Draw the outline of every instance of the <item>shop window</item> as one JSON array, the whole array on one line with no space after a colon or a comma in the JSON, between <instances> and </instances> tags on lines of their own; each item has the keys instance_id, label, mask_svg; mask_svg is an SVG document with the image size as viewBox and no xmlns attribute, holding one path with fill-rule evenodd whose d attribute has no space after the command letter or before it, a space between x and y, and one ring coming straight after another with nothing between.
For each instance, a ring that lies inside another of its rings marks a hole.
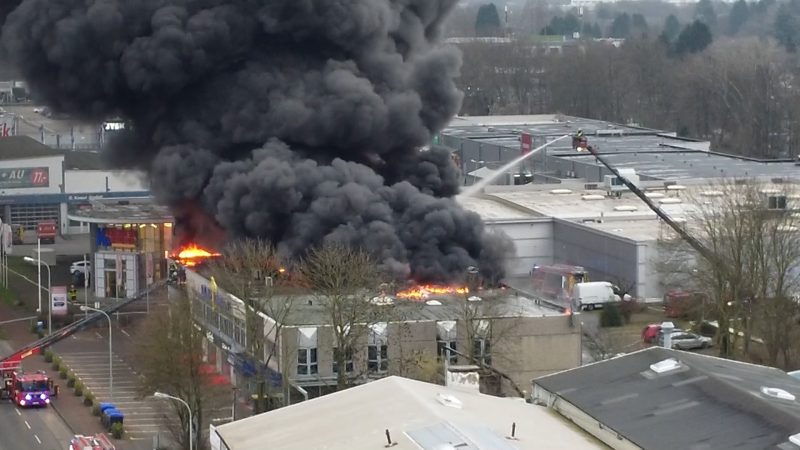
<instances>
[{"instance_id":1,"label":"shop window","mask_svg":"<svg viewBox=\"0 0 800 450\"><path fill-rule=\"evenodd\" d=\"M317 348L302 348L298 349L297 370L297 375L313 375L318 373L317 354Z\"/></svg>"}]
</instances>

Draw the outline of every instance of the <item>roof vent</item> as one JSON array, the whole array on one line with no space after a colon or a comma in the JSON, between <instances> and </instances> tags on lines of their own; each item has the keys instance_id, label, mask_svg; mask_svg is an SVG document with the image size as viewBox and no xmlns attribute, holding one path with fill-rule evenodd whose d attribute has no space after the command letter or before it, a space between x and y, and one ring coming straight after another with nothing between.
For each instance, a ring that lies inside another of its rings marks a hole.
<instances>
[{"instance_id":1,"label":"roof vent","mask_svg":"<svg viewBox=\"0 0 800 450\"><path fill-rule=\"evenodd\" d=\"M663 198L664 196L664 194L659 192L646 192L645 195L646 196L649 198Z\"/></svg>"},{"instance_id":2,"label":"roof vent","mask_svg":"<svg viewBox=\"0 0 800 450\"><path fill-rule=\"evenodd\" d=\"M437 400L442 404L453 408L460 409L463 407L463 403L457 398L451 394L446 394L439 393L437 396Z\"/></svg>"},{"instance_id":3,"label":"roof vent","mask_svg":"<svg viewBox=\"0 0 800 450\"><path fill-rule=\"evenodd\" d=\"M682 200L678 198L664 198L659 200L660 205L661 204L677 204L682 203Z\"/></svg>"},{"instance_id":4,"label":"roof vent","mask_svg":"<svg viewBox=\"0 0 800 450\"><path fill-rule=\"evenodd\" d=\"M602 200L605 198L603 195L595 194L590 194L588 195L584 195L580 198L585 201L589 201Z\"/></svg>"},{"instance_id":5,"label":"roof vent","mask_svg":"<svg viewBox=\"0 0 800 450\"><path fill-rule=\"evenodd\" d=\"M471 296L466 299L470 302L475 302L482 301L482 298L477 296Z\"/></svg>"},{"instance_id":6,"label":"roof vent","mask_svg":"<svg viewBox=\"0 0 800 450\"><path fill-rule=\"evenodd\" d=\"M674 358L669 358L654 364L650 364L650 369L654 372L658 374L662 374L681 368L680 362Z\"/></svg>"},{"instance_id":7,"label":"roof vent","mask_svg":"<svg viewBox=\"0 0 800 450\"><path fill-rule=\"evenodd\" d=\"M686 186L682 185L675 184L673 185L666 186L666 189L670 191L679 191L686 190Z\"/></svg>"},{"instance_id":8,"label":"roof vent","mask_svg":"<svg viewBox=\"0 0 800 450\"><path fill-rule=\"evenodd\" d=\"M426 305L431 306L440 306L443 304L439 301L435 300L428 300L427 302L426 300Z\"/></svg>"},{"instance_id":9,"label":"roof vent","mask_svg":"<svg viewBox=\"0 0 800 450\"><path fill-rule=\"evenodd\" d=\"M777 194L781 192L779 189L771 188L766 188L759 191L763 194Z\"/></svg>"},{"instance_id":10,"label":"roof vent","mask_svg":"<svg viewBox=\"0 0 800 450\"><path fill-rule=\"evenodd\" d=\"M793 401L797 398L792 394L784 390L779 388L765 387L761 387L761 392L765 395L782 400Z\"/></svg>"},{"instance_id":11,"label":"roof vent","mask_svg":"<svg viewBox=\"0 0 800 450\"><path fill-rule=\"evenodd\" d=\"M614 211L622 212L626 212L637 211L638 207L631 205L620 205L613 207Z\"/></svg>"},{"instance_id":12,"label":"roof vent","mask_svg":"<svg viewBox=\"0 0 800 450\"><path fill-rule=\"evenodd\" d=\"M571 194L572 192L572 190L568 189L554 189L550 191L551 194L558 195Z\"/></svg>"},{"instance_id":13,"label":"roof vent","mask_svg":"<svg viewBox=\"0 0 800 450\"><path fill-rule=\"evenodd\" d=\"M724 195L725 194L721 191L715 190L709 190L701 192L701 195L707 197L720 197Z\"/></svg>"},{"instance_id":14,"label":"roof vent","mask_svg":"<svg viewBox=\"0 0 800 450\"><path fill-rule=\"evenodd\" d=\"M782 232L796 232L798 231L798 227L784 224L785 225L780 225L777 227L777 231Z\"/></svg>"}]
</instances>

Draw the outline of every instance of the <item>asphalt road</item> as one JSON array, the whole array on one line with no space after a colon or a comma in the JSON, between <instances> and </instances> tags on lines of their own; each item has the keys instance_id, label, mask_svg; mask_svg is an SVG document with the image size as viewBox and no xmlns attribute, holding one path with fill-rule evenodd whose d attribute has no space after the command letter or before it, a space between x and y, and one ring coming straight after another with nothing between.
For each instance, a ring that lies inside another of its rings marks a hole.
<instances>
[{"instance_id":1,"label":"asphalt road","mask_svg":"<svg viewBox=\"0 0 800 450\"><path fill-rule=\"evenodd\" d=\"M15 406L9 401L1 401L0 406L0 450L62 450L66 448L73 433L52 407L32 409L22 409ZM0 353L9 354L14 350L6 341L0 341Z\"/></svg>"}]
</instances>

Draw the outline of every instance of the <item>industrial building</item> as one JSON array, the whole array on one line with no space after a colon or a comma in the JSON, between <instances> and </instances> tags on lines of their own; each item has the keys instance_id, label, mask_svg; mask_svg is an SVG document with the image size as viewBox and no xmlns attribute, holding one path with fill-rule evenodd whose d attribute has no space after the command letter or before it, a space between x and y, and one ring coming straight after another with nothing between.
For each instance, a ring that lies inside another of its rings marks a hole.
<instances>
[{"instance_id":1,"label":"industrial building","mask_svg":"<svg viewBox=\"0 0 800 450\"><path fill-rule=\"evenodd\" d=\"M522 289L534 265L567 264L585 267L591 279L633 284L633 295L646 299L661 299L666 289L658 271L659 253L657 242L667 228L647 206L619 183L610 171L591 155L574 149L568 139L563 139L537 152L507 173L499 175L475 195L457 197L463 206L479 214L489 226L503 231L513 239L517 254L507 262L509 284ZM563 136L575 135L580 130L602 157L634 179L662 209L675 219L686 220L693 210L692 201L712 201L703 197L703 192L714 189L714 184L730 179L755 179L773 186L764 201L794 189L794 178L800 169L794 160L761 161L733 156L711 150L710 143L677 137L674 133L561 115L457 117L439 135L439 142L451 149L460 163L466 186L493 175L498 167L519 157L524 150L529 151ZM796 207L790 202L778 203L789 208Z\"/></svg>"},{"instance_id":2,"label":"industrial building","mask_svg":"<svg viewBox=\"0 0 800 450\"><path fill-rule=\"evenodd\" d=\"M358 335L359 346L353 349L345 368L349 380L356 384L391 375L408 375L422 357L430 361L443 358L444 345L462 354L450 354L448 364L470 364L474 362L463 356L468 353L504 373L521 389L534 377L578 366L581 362L581 326L572 315L562 309L548 306L509 290L477 291L472 295L432 295L422 300L410 300L388 295L375 300L374 320L358 325L368 329ZM265 353L260 361L253 361L247 354L246 305L241 299L212 286L209 278L197 271L187 269L187 286L195 305L193 309L197 322L206 332L206 360L245 392L254 392L256 380L271 379L275 389L285 388L283 394L317 396L336 390L337 374L333 354L336 343L326 299L312 293L270 296L261 300L276 305L265 304L257 314L261 319L257 335L266 337ZM512 393L513 389L505 380L486 378L487 390L497 393Z\"/></svg>"},{"instance_id":3,"label":"industrial building","mask_svg":"<svg viewBox=\"0 0 800 450\"><path fill-rule=\"evenodd\" d=\"M43 221L54 221L58 226L59 234L89 233L88 223L69 219L69 214L88 206L93 198L109 198L148 197L149 193L143 175L133 172L104 170L100 154L96 152L56 150L27 136L0 136L0 214L4 223L22 226L25 230L25 242L36 242L36 225Z\"/></svg>"},{"instance_id":4,"label":"industrial building","mask_svg":"<svg viewBox=\"0 0 800 450\"><path fill-rule=\"evenodd\" d=\"M434 450L456 448L479 450L531 450L535 449L568 450L585 450L606 448L602 443L541 407L528 404L520 400L493 397L461 388L447 387L391 376L384 379L284 408L219 426L211 425L210 442L211 450L241 450L259 448L277 448L288 450L323 448L331 450L364 450L381 448Z\"/></svg>"},{"instance_id":5,"label":"industrial building","mask_svg":"<svg viewBox=\"0 0 800 450\"><path fill-rule=\"evenodd\" d=\"M660 347L646 349L533 380L533 401L552 409L614 449L708 449L737 448L797 450L800 446L800 382L779 369Z\"/></svg>"}]
</instances>

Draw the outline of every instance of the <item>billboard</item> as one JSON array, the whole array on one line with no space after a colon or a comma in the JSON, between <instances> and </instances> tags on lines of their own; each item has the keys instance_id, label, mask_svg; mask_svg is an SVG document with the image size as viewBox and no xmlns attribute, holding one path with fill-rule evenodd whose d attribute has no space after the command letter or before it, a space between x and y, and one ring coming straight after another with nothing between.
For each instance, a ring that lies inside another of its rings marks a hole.
<instances>
[{"instance_id":1,"label":"billboard","mask_svg":"<svg viewBox=\"0 0 800 450\"><path fill-rule=\"evenodd\" d=\"M50 291L51 297L51 310L53 316L63 316L67 315L67 286L53 286Z\"/></svg>"},{"instance_id":2,"label":"billboard","mask_svg":"<svg viewBox=\"0 0 800 450\"><path fill-rule=\"evenodd\" d=\"M526 133L522 133L520 141L521 145L521 154L526 154L531 152L532 148L532 135Z\"/></svg>"},{"instance_id":3,"label":"billboard","mask_svg":"<svg viewBox=\"0 0 800 450\"><path fill-rule=\"evenodd\" d=\"M28 168L0 168L0 189L13 189L39 187L49 187L49 167L30 167Z\"/></svg>"}]
</instances>

